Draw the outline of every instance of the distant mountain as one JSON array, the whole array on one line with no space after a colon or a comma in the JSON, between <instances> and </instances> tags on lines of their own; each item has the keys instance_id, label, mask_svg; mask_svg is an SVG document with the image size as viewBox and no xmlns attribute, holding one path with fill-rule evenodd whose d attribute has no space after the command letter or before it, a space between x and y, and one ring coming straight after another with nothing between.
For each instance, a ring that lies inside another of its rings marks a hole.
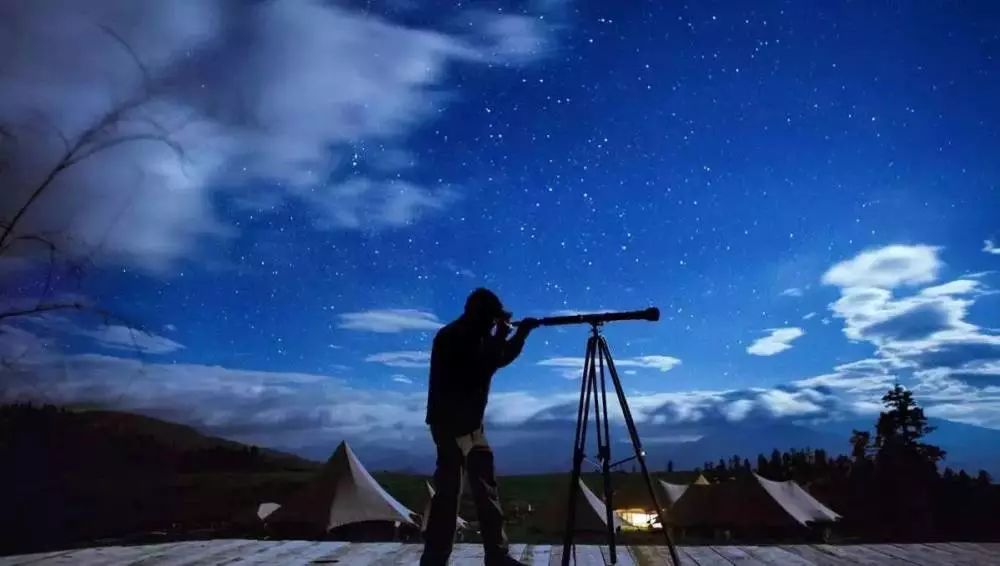
<instances>
[{"instance_id":1,"label":"distant mountain","mask_svg":"<svg viewBox=\"0 0 1000 566\"><path fill-rule=\"evenodd\" d=\"M733 454L748 459L755 466L757 454L769 456L774 449L785 451L795 448L823 449L832 454L846 453L847 437L828 432L819 431L793 424L783 423L773 423L747 426L741 426L737 424L717 425L708 430L705 435L696 441L667 445L660 445L647 450L657 458L657 462L661 467L664 459L672 460L676 469L687 469L703 466L705 462L716 462L721 458L728 460Z\"/></svg>"},{"instance_id":2,"label":"distant mountain","mask_svg":"<svg viewBox=\"0 0 1000 566\"><path fill-rule=\"evenodd\" d=\"M720 422L686 427L681 432L665 426L640 425L640 432L648 464L652 469L661 470L672 460L676 469L688 469L737 455L754 463L758 454L769 456L774 449L785 451L795 448L824 449L832 456L850 453L849 439L853 429L872 429L873 420L835 421L816 426L806 426L789 422L743 423ZM572 430L567 425L542 432L532 431L530 436L519 435L510 430L488 433L495 452L498 471L503 474L549 473L568 470L571 466ZM946 450L948 455L944 465L974 474L981 468L1000 479L1000 431L941 419L932 419L932 424L938 428L927 439ZM434 462L433 448L428 441L417 446L360 445L356 451L368 467L374 470L392 470L432 474ZM627 457L631 450L625 429L612 429L612 437L619 440L612 448L615 459ZM325 446L322 452L308 452L303 454L318 460L330 451ZM695 438L688 441L662 441L666 438Z\"/></svg>"}]
</instances>

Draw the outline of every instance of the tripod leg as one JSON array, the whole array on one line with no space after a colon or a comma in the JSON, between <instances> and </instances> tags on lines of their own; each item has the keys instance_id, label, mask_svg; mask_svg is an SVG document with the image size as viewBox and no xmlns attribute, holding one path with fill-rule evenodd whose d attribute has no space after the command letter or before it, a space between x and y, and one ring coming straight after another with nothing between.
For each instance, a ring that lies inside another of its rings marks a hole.
<instances>
[{"instance_id":1,"label":"tripod leg","mask_svg":"<svg viewBox=\"0 0 1000 566\"><path fill-rule=\"evenodd\" d=\"M591 388L594 372L594 361L597 349L597 340L592 336L587 343L583 373L581 377L581 387L573 454L573 467L571 475L567 505L567 512L563 543L562 566L568 566L575 529L576 500L579 494L579 486L582 463L584 458L586 441L586 425L589 418L589 403Z\"/></svg>"},{"instance_id":2,"label":"tripod leg","mask_svg":"<svg viewBox=\"0 0 1000 566\"><path fill-rule=\"evenodd\" d=\"M594 395L595 413L599 416L596 420L599 453L602 463L602 470L607 532L610 564L617 564L616 536L613 505L613 493L611 483L611 460L609 422L606 391L604 355L603 349L599 348L597 354L597 361L600 383L600 398L597 393L598 382L594 379Z\"/></svg>"},{"instance_id":3,"label":"tripod leg","mask_svg":"<svg viewBox=\"0 0 1000 566\"><path fill-rule=\"evenodd\" d=\"M669 533L662 506L660 504L647 467L644 454L636 427L608 346L604 338L600 336L598 347L603 358L607 360L608 370L612 380L635 452L636 458L639 462L642 474L647 487L650 498L655 507L672 561L675 566L679 566L680 562L674 545Z\"/></svg>"}]
</instances>

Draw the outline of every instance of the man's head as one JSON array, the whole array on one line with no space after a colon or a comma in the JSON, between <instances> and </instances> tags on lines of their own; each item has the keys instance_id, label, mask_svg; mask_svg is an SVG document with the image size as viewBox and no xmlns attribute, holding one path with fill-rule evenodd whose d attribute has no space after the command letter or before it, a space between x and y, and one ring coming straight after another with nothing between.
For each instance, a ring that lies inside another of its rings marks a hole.
<instances>
[{"instance_id":1,"label":"man's head","mask_svg":"<svg viewBox=\"0 0 1000 566\"><path fill-rule=\"evenodd\" d=\"M485 329L489 329L497 319L510 317L510 313L504 310L503 305L498 296L491 291L485 288L477 288L467 297L463 316L468 320Z\"/></svg>"}]
</instances>

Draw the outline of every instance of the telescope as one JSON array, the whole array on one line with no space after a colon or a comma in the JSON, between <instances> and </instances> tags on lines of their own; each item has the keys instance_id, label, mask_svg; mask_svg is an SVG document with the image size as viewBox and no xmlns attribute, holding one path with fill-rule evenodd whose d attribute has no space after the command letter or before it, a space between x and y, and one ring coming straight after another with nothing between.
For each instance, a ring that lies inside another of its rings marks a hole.
<instances>
[{"instance_id":1,"label":"telescope","mask_svg":"<svg viewBox=\"0 0 1000 566\"><path fill-rule=\"evenodd\" d=\"M595 326L608 322L634 320L658 321L660 317L659 309L654 307L641 310L577 314L573 315L537 318L539 326L552 326L578 324L589 324ZM511 325L516 327L523 321L511 321Z\"/></svg>"},{"instance_id":2,"label":"telescope","mask_svg":"<svg viewBox=\"0 0 1000 566\"><path fill-rule=\"evenodd\" d=\"M673 565L678 566L680 562L655 487L646 462L646 456L609 347L601 328L604 323L631 320L658 321L660 317L659 308L651 307L643 310L589 313L541 318L536 319L539 326L552 326L578 324L590 324L590 333L584 358L573 453L573 461L563 541L562 566L569 566L571 556L576 557L573 548L576 526L576 503L579 497L583 497L581 476L587 448L587 430L592 403L596 436L597 463L603 476L605 523L607 532L609 564L617 564L617 537L613 512L614 508L611 469L632 460L638 461L652 508L656 510ZM609 380L618 401L635 455L615 462L611 456L611 443L610 416L607 399L607 384ZM524 324L524 320L508 322L512 325Z\"/></svg>"}]
</instances>

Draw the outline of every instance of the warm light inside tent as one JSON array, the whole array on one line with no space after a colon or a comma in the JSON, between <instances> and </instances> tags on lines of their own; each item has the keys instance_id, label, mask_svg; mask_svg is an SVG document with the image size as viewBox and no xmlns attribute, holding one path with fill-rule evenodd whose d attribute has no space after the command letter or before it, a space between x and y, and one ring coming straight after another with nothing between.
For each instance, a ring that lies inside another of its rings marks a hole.
<instances>
[{"instance_id":1,"label":"warm light inside tent","mask_svg":"<svg viewBox=\"0 0 1000 566\"><path fill-rule=\"evenodd\" d=\"M625 509L615 511L621 519L627 523L635 527L640 528L660 527L659 519L656 513L641 509Z\"/></svg>"}]
</instances>

